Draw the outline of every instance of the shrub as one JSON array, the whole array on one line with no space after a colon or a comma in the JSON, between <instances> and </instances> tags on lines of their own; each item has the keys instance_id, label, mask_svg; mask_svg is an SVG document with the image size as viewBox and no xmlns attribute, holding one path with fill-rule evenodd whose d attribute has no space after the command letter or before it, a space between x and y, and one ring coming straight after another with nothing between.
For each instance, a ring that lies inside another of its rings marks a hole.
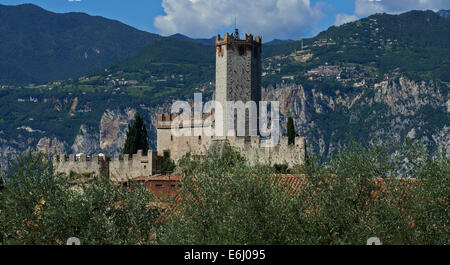
<instances>
[{"instance_id":1,"label":"shrub","mask_svg":"<svg viewBox=\"0 0 450 265\"><path fill-rule=\"evenodd\" d=\"M151 234L154 230L159 213L152 205L155 200L151 193L142 186L137 186L132 189L125 189L115 185L105 178L97 178L93 181L74 184L73 180L62 174L54 174L51 161L45 155L29 153L12 162L9 170L6 174L5 190L2 194L2 199L0 203L0 233L4 244L65 244L69 237L79 237L83 245L92 244L151 244Z\"/></svg>"}]
</instances>

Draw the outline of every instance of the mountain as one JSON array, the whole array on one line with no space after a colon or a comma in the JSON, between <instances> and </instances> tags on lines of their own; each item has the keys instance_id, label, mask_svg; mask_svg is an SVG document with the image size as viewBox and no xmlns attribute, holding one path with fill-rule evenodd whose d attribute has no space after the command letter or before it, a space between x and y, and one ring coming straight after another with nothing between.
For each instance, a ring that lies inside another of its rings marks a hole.
<instances>
[{"instance_id":1,"label":"mountain","mask_svg":"<svg viewBox=\"0 0 450 265\"><path fill-rule=\"evenodd\" d=\"M284 74L292 72L305 71L320 65L329 64L355 64L373 67L379 76L392 72L396 69L414 79L439 79L450 82L450 59L448 55L450 50L450 21L431 11L411 11L398 15L378 14L350 23L338 27L334 26L320 33L316 37L304 40L304 44L315 56L315 60L304 64L293 62L286 64ZM283 44L267 46L263 51L266 57L272 57L280 54L287 56L293 52L302 50L300 41Z\"/></svg>"},{"instance_id":2,"label":"mountain","mask_svg":"<svg viewBox=\"0 0 450 265\"><path fill-rule=\"evenodd\" d=\"M197 43L210 46L214 46L215 45L215 41L216 37L215 36L209 39L194 39L184 35L178 33L170 36L168 37L171 38L186 40Z\"/></svg>"},{"instance_id":3,"label":"mountain","mask_svg":"<svg viewBox=\"0 0 450 265\"><path fill-rule=\"evenodd\" d=\"M169 36L169 38L173 38L187 40L193 42L198 43L209 46L214 46L216 37L215 36L209 39L194 39L189 37L179 33ZM287 43L292 42L294 42L294 40L288 39L290 40L272 39L274 40L264 43L266 45L274 45Z\"/></svg>"},{"instance_id":4,"label":"mountain","mask_svg":"<svg viewBox=\"0 0 450 265\"><path fill-rule=\"evenodd\" d=\"M290 39L288 40L282 40L278 39L274 39L271 41L264 44L267 45L274 45L287 43L292 42L293 42L295 41Z\"/></svg>"},{"instance_id":5,"label":"mountain","mask_svg":"<svg viewBox=\"0 0 450 265\"><path fill-rule=\"evenodd\" d=\"M33 83L41 84L51 81L62 80L73 77L78 77L90 73L117 61L127 58L143 48L153 40L160 36L138 30L114 20L92 16L82 13L76 13L58 14L50 12L31 4L12 6L0 5L0 34L1 38L0 45L0 85L13 85Z\"/></svg>"},{"instance_id":6,"label":"mountain","mask_svg":"<svg viewBox=\"0 0 450 265\"><path fill-rule=\"evenodd\" d=\"M450 10L441 10L437 12L439 13L438 14L442 17L448 19L450 19Z\"/></svg>"},{"instance_id":7,"label":"mountain","mask_svg":"<svg viewBox=\"0 0 450 265\"><path fill-rule=\"evenodd\" d=\"M166 38L160 38L153 41L137 53L129 58L128 58L122 62L117 63L117 67L128 67L137 69L144 68L148 68L144 65L151 63L166 63L183 64L210 65L215 63L215 48L206 46L189 40Z\"/></svg>"},{"instance_id":8,"label":"mountain","mask_svg":"<svg viewBox=\"0 0 450 265\"><path fill-rule=\"evenodd\" d=\"M280 101L281 124L284 129L288 116L293 117L297 133L306 136L309 153L332 155L344 144L347 133L362 141L375 137L391 139L409 139L423 140L431 150L443 149L450 154L449 78L448 57L450 53L449 33L449 21L430 11L414 11L398 15L379 14L337 27L332 27L313 38L304 40L304 50L300 41L288 42L263 46L263 98L268 101L276 100ZM172 102L178 99L192 100L194 92L202 92L206 102L214 90L215 47L201 44L185 38L156 38L135 54L81 78L38 87L0 88L0 162L4 165L8 158L24 150L41 150L91 154L97 152L107 153L120 152L128 124L137 111L144 116L148 127L150 146L155 149L156 131L156 113L168 112ZM10 75L25 73L21 68L6 68Z\"/></svg>"},{"instance_id":9,"label":"mountain","mask_svg":"<svg viewBox=\"0 0 450 265\"><path fill-rule=\"evenodd\" d=\"M148 46L126 60L117 63L108 68L108 72L100 72L94 75L93 79L99 78L105 80L106 74L111 75L112 79L136 80L141 86L142 93L141 97L146 99L146 103L159 102L162 100L154 95L160 95L166 100L172 99L176 100L191 96L199 87L210 86L209 82L214 80L215 72L215 46L205 45L190 40L167 38L161 38L151 42Z\"/></svg>"}]
</instances>

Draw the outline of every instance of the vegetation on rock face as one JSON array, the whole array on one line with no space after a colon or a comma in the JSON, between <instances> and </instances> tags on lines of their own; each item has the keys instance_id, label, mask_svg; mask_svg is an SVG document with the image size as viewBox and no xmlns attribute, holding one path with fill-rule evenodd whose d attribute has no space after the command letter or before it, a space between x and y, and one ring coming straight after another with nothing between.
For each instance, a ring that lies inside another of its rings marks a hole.
<instances>
[{"instance_id":1,"label":"vegetation on rock face","mask_svg":"<svg viewBox=\"0 0 450 265\"><path fill-rule=\"evenodd\" d=\"M304 42L314 56L306 62L300 62L289 59L280 59L280 72L263 70L269 72L263 78L263 87L274 87L273 90L284 89L284 82L303 86L309 102L305 102L304 128L299 126L299 116L293 116L296 125L302 136L308 136L309 142L325 142L320 151L334 153L332 148L340 145L348 132L359 139L366 139L371 132L387 134L393 132L404 138L408 132L400 131L390 123L399 117L408 129L422 127L417 133L417 139L428 137L431 146L438 133L445 132L443 125L448 120L445 107L424 107L423 113L410 117L398 116L387 119L381 116L389 115L390 106L380 103L369 105L362 101L371 101L375 92L374 83L384 80L383 74L387 73L392 80L392 85L398 86L398 76L393 77L395 72L415 80L431 80L421 92L421 98L430 94L429 87L438 86L443 98L447 98L448 84L434 79L446 80L450 75L448 67L449 39L449 20L440 17L434 13L417 11L396 16L380 14L338 27L333 27ZM82 124L96 132L103 114L113 106L118 109L142 107L160 109L174 100L191 99L194 92L202 92L205 99L210 97L214 88L214 46L207 46L187 40L166 38L155 38L136 54L114 64L106 69L102 68L84 79L67 80L63 82L39 87L0 88L0 137L9 143L1 145L21 151L24 142L34 146L42 137L55 138L71 147ZM304 72L325 64L353 68L354 74L342 71L341 82L334 77L321 80L309 80ZM301 50L301 42L296 41L272 45L263 45L264 64L271 57L288 55ZM313 102L314 92L326 95L320 99L333 98L337 103L338 93L353 98L362 93L351 109L343 109L339 103L332 111L319 112L314 108L329 110L332 104L323 100ZM0 74L27 76L21 67L10 67L9 61L0 63ZM354 82L342 83L342 79L363 78L372 80L362 87L353 87ZM313 46L314 42L331 38L335 45ZM294 80L280 80L285 75L295 76ZM149 131L149 141L156 136ZM278 61L274 61L271 67L277 67ZM310 148L318 152L319 145ZM3 41L0 45L13 45ZM32 128L32 132L20 128ZM15 140L18 133L20 141ZM6 22L0 28L7 27ZM78 105L74 104L76 98Z\"/></svg>"},{"instance_id":2,"label":"vegetation on rock face","mask_svg":"<svg viewBox=\"0 0 450 265\"><path fill-rule=\"evenodd\" d=\"M123 154L129 154L131 158L131 156L137 153L138 150L142 150L144 155L148 153L149 147L147 140L147 131L146 126L141 115L140 114L136 114L132 125L129 125L123 150Z\"/></svg>"},{"instance_id":3,"label":"vegetation on rock face","mask_svg":"<svg viewBox=\"0 0 450 265\"><path fill-rule=\"evenodd\" d=\"M287 130L288 144L290 145L295 144L295 138L296 136L294 124L292 117L288 117L287 126Z\"/></svg>"},{"instance_id":4,"label":"vegetation on rock face","mask_svg":"<svg viewBox=\"0 0 450 265\"><path fill-rule=\"evenodd\" d=\"M363 145L352 142L332 159L322 163L320 159L310 158L306 164L290 169L297 175L280 175L271 167L259 165L251 166L236 151L228 150L223 154L209 155L202 161L193 159L188 155L180 161L178 171L183 177L178 201L167 201L169 206L163 216L158 209L150 207L156 199L143 187L138 185L130 190L121 188L100 177L94 180L70 179L66 176L54 174L50 161L45 156L28 154L12 164L6 175L5 189L0 191L0 244L64 244L67 239L74 236L81 239L82 244L321 244L365 244L368 238L376 236L385 244L449 244L449 203L450 159L444 156L430 157L421 145L401 145L399 151L390 156L382 144Z\"/></svg>"}]
</instances>

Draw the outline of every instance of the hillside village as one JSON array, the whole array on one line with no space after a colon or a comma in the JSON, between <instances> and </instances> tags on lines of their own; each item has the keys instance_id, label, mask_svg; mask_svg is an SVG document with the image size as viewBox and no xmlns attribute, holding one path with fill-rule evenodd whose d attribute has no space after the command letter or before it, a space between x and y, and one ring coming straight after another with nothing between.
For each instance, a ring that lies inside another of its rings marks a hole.
<instances>
[{"instance_id":1,"label":"hillside village","mask_svg":"<svg viewBox=\"0 0 450 265\"><path fill-rule=\"evenodd\" d=\"M325 38L321 35L315 38L302 40L292 53L284 55L277 55L264 58L262 76L264 80L275 78L278 82L300 82L305 79L312 81L322 81L326 79L334 79L345 85L352 87L364 87L371 86L382 81L391 80L405 73L398 67L387 73L380 73L379 69L369 64L345 63L334 64L317 55L327 51L327 58L331 53L344 54L353 49L375 49L375 58L379 58L383 52L415 48L412 43L399 41L394 37L387 37L392 34L385 31L385 27L380 25L376 18L369 18L365 21L359 21L355 22L357 32L345 36L341 36L337 39ZM41 85L29 84L24 87L65 90L75 87L81 90L114 90L113 94L139 94L144 91L151 90L155 87L164 86L175 87L181 89L191 87L196 77L192 78L191 74L177 74L176 71L160 73L146 69L136 72L129 72L122 69L113 70L108 68L102 73L63 80ZM211 91L214 87L214 80L210 79L194 85L197 91ZM13 85L0 84L0 89L17 88Z\"/></svg>"}]
</instances>

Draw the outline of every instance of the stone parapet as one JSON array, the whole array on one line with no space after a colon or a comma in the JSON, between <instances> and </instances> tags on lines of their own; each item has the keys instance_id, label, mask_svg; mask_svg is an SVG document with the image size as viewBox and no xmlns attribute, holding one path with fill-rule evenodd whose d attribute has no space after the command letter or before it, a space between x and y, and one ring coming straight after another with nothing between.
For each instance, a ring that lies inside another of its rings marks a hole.
<instances>
[{"instance_id":1,"label":"stone parapet","mask_svg":"<svg viewBox=\"0 0 450 265\"><path fill-rule=\"evenodd\" d=\"M102 174L106 174L111 180L115 182L137 177L150 176L159 169L159 159L157 153L157 151L149 150L147 155L144 155L142 150L138 150L137 153L132 156L126 154L122 156L118 154L114 154L113 159L103 155L94 155L90 157L83 154L76 155L72 154L68 156L64 155L60 156L53 156L53 163L56 172L67 174L92 174L99 177Z\"/></svg>"}]
</instances>

